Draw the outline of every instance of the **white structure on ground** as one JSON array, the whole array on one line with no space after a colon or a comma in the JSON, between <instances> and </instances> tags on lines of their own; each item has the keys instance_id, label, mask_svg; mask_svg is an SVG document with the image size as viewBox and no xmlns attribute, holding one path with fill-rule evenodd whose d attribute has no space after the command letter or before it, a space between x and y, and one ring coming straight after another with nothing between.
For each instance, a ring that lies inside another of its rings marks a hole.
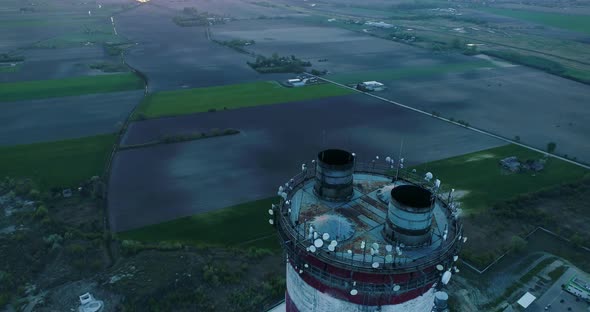
<instances>
[{"instance_id":1,"label":"white structure on ground","mask_svg":"<svg viewBox=\"0 0 590 312\"><path fill-rule=\"evenodd\" d=\"M537 298L535 296L528 292L527 292L516 302L525 309Z\"/></svg>"},{"instance_id":2,"label":"white structure on ground","mask_svg":"<svg viewBox=\"0 0 590 312\"><path fill-rule=\"evenodd\" d=\"M101 300L97 300L89 293L85 293L79 297L80 302L80 306L78 309L79 312L97 312L102 311L102 310L104 306L104 302Z\"/></svg>"},{"instance_id":3,"label":"white structure on ground","mask_svg":"<svg viewBox=\"0 0 590 312\"><path fill-rule=\"evenodd\" d=\"M370 91L381 91L385 89L385 85L382 83L375 81L367 81L359 84L359 86L362 90L363 89Z\"/></svg>"},{"instance_id":4,"label":"white structure on ground","mask_svg":"<svg viewBox=\"0 0 590 312\"><path fill-rule=\"evenodd\" d=\"M382 28L386 28L386 29L395 27L394 26L394 25L386 23L381 21L377 22L375 22L369 21L365 23L365 25L375 27Z\"/></svg>"},{"instance_id":5,"label":"white structure on ground","mask_svg":"<svg viewBox=\"0 0 590 312\"><path fill-rule=\"evenodd\" d=\"M288 82L291 86L296 87L300 87L305 85L307 81L307 79L302 79L296 78L298 79L289 79Z\"/></svg>"}]
</instances>

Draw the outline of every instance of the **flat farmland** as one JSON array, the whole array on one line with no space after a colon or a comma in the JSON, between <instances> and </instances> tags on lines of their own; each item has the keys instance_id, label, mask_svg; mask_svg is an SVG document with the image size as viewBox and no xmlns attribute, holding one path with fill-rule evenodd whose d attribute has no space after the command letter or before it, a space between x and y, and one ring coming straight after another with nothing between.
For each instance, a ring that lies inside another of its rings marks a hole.
<instances>
[{"instance_id":1,"label":"flat farmland","mask_svg":"<svg viewBox=\"0 0 590 312\"><path fill-rule=\"evenodd\" d=\"M161 92L149 96L142 104L137 111L137 117L148 118L196 113L214 110L221 110L245 107L297 101L349 94L353 91L330 84L311 85L300 88L287 88L278 83L270 81L256 82L232 85Z\"/></svg>"},{"instance_id":2,"label":"flat farmland","mask_svg":"<svg viewBox=\"0 0 590 312\"><path fill-rule=\"evenodd\" d=\"M590 162L590 125L587 121L590 117L590 86L524 67L523 66L498 68L491 70L480 69L464 73L449 73L432 77L422 77L411 79L382 81L390 88L379 95L428 112L438 112L444 117L466 121L472 126L513 139L518 136L522 142L544 150L549 142L557 143L557 153L586 162Z\"/></svg>"},{"instance_id":3,"label":"flat farmland","mask_svg":"<svg viewBox=\"0 0 590 312\"><path fill-rule=\"evenodd\" d=\"M126 61L132 66L146 74L149 79L149 88L154 91L198 87L221 85L256 80L266 80L278 78L285 78L291 75L260 75L246 64L253 59L249 56L235 51L208 40L205 27L181 27L172 22L173 17L180 14L180 10L168 9L147 4L119 15L114 19L119 33L137 44L126 53Z\"/></svg>"},{"instance_id":4,"label":"flat farmland","mask_svg":"<svg viewBox=\"0 0 590 312\"><path fill-rule=\"evenodd\" d=\"M138 89L142 89L144 85L143 81L137 76L131 73L126 73L122 74L115 74L95 76L88 76L49 80L37 80L29 81L0 83L0 102L18 101L25 100L62 97L98 93L104 93Z\"/></svg>"},{"instance_id":5,"label":"flat farmland","mask_svg":"<svg viewBox=\"0 0 590 312\"><path fill-rule=\"evenodd\" d=\"M377 155L398 155L401 140L404 140L403 154L409 165L440 159L501 145L503 142L468 131L462 128L419 115L362 95L352 95L316 100L247 108L179 117L155 119L133 123L128 131L127 143L143 142L162 134L184 133L214 128L235 128L241 130L241 134L174 144L167 144L147 148L126 150L118 153L114 160L109 188L110 223L115 231L122 231L146 225L213 210L273 195L280 184L299 171L302 162L310 163L320 149L331 147L347 148L357 153L361 159L369 161Z\"/></svg>"},{"instance_id":6,"label":"flat farmland","mask_svg":"<svg viewBox=\"0 0 590 312\"><path fill-rule=\"evenodd\" d=\"M303 19L288 19L271 21L259 20L239 21L223 25L217 25L212 28L214 37L219 40L243 39L248 40L254 40L256 44L246 47L249 51L268 56L277 53L281 55L294 55L299 58L310 61L315 69L327 70L335 74L339 74L357 71L393 69L424 68L446 66L450 64L460 64L474 62L473 58L460 55L440 54L434 54L427 50L338 28L329 24L323 25L312 23Z\"/></svg>"},{"instance_id":7,"label":"flat farmland","mask_svg":"<svg viewBox=\"0 0 590 312\"><path fill-rule=\"evenodd\" d=\"M3 112L0 116L0 146L5 145L27 144L32 143L59 140L117 132L134 106L138 104L143 96L143 90L96 94L71 97L34 100L23 102L12 102L0 103L0 108Z\"/></svg>"},{"instance_id":8,"label":"flat farmland","mask_svg":"<svg viewBox=\"0 0 590 312\"><path fill-rule=\"evenodd\" d=\"M19 71L12 73L0 74L0 82L9 82L33 80L44 80L102 74L102 72L90 68L91 64L103 61L108 58L105 54L102 46L95 45L91 46L66 48L58 49L28 49L20 51L18 54L23 56L25 60L21 65Z\"/></svg>"}]
</instances>

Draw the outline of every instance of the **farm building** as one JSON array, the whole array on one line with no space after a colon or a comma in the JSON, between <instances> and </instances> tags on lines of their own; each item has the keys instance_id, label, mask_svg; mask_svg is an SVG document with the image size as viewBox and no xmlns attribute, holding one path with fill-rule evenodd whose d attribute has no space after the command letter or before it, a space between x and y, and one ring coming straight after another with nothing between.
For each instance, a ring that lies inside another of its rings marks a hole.
<instances>
[{"instance_id":1,"label":"farm building","mask_svg":"<svg viewBox=\"0 0 590 312\"><path fill-rule=\"evenodd\" d=\"M367 81L365 82L360 83L357 85L357 89L364 91L380 91L385 90L386 86L385 88L384 84L376 81Z\"/></svg>"}]
</instances>

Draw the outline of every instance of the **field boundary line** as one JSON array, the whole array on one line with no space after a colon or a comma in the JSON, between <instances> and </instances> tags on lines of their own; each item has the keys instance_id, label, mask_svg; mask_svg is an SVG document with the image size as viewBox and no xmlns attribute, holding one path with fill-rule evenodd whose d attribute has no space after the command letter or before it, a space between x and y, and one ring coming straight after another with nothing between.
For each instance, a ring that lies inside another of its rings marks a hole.
<instances>
[{"instance_id":1,"label":"field boundary line","mask_svg":"<svg viewBox=\"0 0 590 312\"><path fill-rule=\"evenodd\" d=\"M542 154L546 156L558 159L578 166L590 170L590 166L555 154L549 153L538 148L518 142L482 129L460 123L456 121L430 113L420 109L397 102L368 92L362 91L357 89L316 75L307 74L321 80L338 86L344 88L354 91L400 107L449 123L499 140L525 148Z\"/></svg>"}]
</instances>

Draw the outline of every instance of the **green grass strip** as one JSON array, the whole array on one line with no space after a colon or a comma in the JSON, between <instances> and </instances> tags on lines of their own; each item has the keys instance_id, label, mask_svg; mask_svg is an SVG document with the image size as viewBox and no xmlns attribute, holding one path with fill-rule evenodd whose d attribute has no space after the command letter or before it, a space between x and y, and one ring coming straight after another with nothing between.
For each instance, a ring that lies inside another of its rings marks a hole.
<instances>
[{"instance_id":1,"label":"green grass strip","mask_svg":"<svg viewBox=\"0 0 590 312\"><path fill-rule=\"evenodd\" d=\"M179 115L203 112L214 110L233 109L238 108L306 100L350 94L354 92L331 84L323 84L294 88L286 88L275 82L264 81L250 83L173 91L159 92L149 97L144 101L135 115L136 119Z\"/></svg>"},{"instance_id":2,"label":"green grass strip","mask_svg":"<svg viewBox=\"0 0 590 312\"><path fill-rule=\"evenodd\" d=\"M532 22L554 27L590 34L590 15L564 14L545 12L540 12L521 10L517 10L497 8L485 8L483 11L494 14Z\"/></svg>"},{"instance_id":3,"label":"green grass strip","mask_svg":"<svg viewBox=\"0 0 590 312\"><path fill-rule=\"evenodd\" d=\"M459 190L465 190L469 192L462 200L462 208L467 211L480 211L498 202L509 200L519 195L536 191L543 188L554 186L559 184L577 181L590 174L590 171L575 165L553 158L547 159L544 170L536 173L519 173L507 174L502 171L499 164L499 160L512 156L517 156L521 162L529 159L538 160L544 156L540 153L515 145L507 145L490 149L437 161L427 163L414 167L423 172L431 171L445 185Z\"/></svg>"},{"instance_id":4,"label":"green grass strip","mask_svg":"<svg viewBox=\"0 0 590 312\"><path fill-rule=\"evenodd\" d=\"M133 240L146 243L163 241L170 242L178 242L198 246L240 246L266 248L275 250L279 248L278 241L275 235L276 229L268 223L269 216L268 211L272 203L278 203L278 197L272 197L264 199L245 203L205 213L195 215L119 233L118 238L126 240Z\"/></svg>"},{"instance_id":5,"label":"green grass strip","mask_svg":"<svg viewBox=\"0 0 590 312\"><path fill-rule=\"evenodd\" d=\"M43 191L53 187L74 187L79 183L96 175L101 176L106 161L110 154L116 139L114 134L89 137L45 143L0 147L0 177L31 178L39 184Z\"/></svg>"},{"instance_id":6,"label":"green grass strip","mask_svg":"<svg viewBox=\"0 0 590 312\"><path fill-rule=\"evenodd\" d=\"M144 87L142 80L132 73L126 73L122 74L115 74L92 76L88 76L50 80L26 81L20 82L0 83L0 102L37 99L57 97L73 96L78 95L100 93L114 92L127 90L140 89Z\"/></svg>"}]
</instances>

